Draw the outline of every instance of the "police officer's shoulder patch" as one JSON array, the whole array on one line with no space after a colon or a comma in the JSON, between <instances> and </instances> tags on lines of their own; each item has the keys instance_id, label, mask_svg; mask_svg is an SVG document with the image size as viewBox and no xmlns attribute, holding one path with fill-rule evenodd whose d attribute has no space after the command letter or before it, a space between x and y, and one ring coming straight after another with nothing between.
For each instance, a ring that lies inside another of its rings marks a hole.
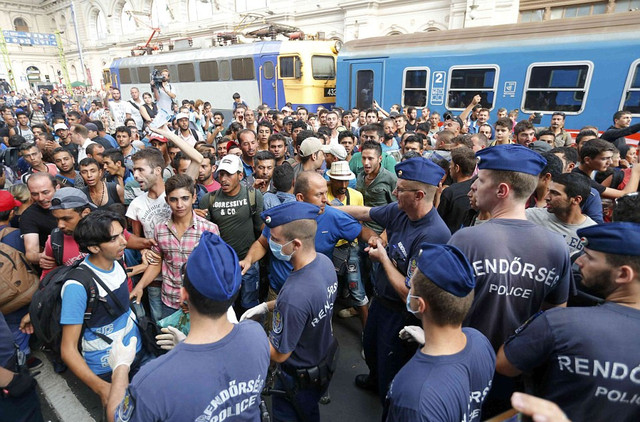
<instances>
[{"instance_id":1,"label":"police officer's shoulder patch","mask_svg":"<svg viewBox=\"0 0 640 422\"><path fill-rule=\"evenodd\" d=\"M124 397L122 402L117 407L115 412L114 419L117 422L128 422L132 416L135 406L135 400L131 394L129 389L127 389Z\"/></svg>"},{"instance_id":2,"label":"police officer's shoulder patch","mask_svg":"<svg viewBox=\"0 0 640 422\"><path fill-rule=\"evenodd\" d=\"M531 322L544 313L544 311L540 310L528 319L519 327L515 330L514 334L508 337L508 338L505 342L505 344L510 342L527 328Z\"/></svg>"},{"instance_id":3,"label":"police officer's shoulder patch","mask_svg":"<svg viewBox=\"0 0 640 422\"><path fill-rule=\"evenodd\" d=\"M279 334L282 332L283 326L283 320L281 312L277 309L275 311L274 309L273 317L272 330L275 334Z\"/></svg>"}]
</instances>

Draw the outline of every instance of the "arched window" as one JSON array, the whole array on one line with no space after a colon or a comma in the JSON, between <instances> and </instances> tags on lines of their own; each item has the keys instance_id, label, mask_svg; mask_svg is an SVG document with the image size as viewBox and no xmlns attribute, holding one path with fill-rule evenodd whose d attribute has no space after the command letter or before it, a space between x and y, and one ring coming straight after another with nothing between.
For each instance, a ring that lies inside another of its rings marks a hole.
<instances>
[{"instance_id":1,"label":"arched window","mask_svg":"<svg viewBox=\"0 0 640 422\"><path fill-rule=\"evenodd\" d=\"M133 9L129 1L126 1L123 6L120 19L121 25L121 30L123 34L131 33L136 31L136 23L132 15L129 14Z\"/></svg>"},{"instance_id":2,"label":"arched window","mask_svg":"<svg viewBox=\"0 0 640 422\"><path fill-rule=\"evenodd\" d=\"M104 14L99 8L93 8L90 13L90 38L98 40L102 40L106 38L108 34L107 29L106 19Z\"/></svg>"},{"instance_id":3,"label":"arched window","mask_svg":"<svg viewBox=\"0 0 640 422\"><path fill-rule=\"evenodd\" d=\"M17 17L19 18L14 19L14 27L15 31L29 32L29 27L27 23L22 17Z\"/></svg>"}]
</instances>

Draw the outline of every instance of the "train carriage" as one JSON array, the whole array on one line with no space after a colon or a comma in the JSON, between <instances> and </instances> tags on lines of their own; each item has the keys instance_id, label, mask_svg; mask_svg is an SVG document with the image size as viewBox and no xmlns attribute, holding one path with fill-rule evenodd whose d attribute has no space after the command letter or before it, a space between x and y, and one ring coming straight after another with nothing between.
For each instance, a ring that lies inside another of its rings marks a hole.
<instances>
[{"instance_id":1,"label":"train carriage","mask_svg":"<svg viewBox=\"0 0 640 422\"><path fill-rule=\"evenodd\" d=\"M129 57L114 60L109 69L105 71L105 79L126 94L131 87L138 87L141 92L149 91L150 74L154 69L161 70L167 68L171 75L171 83L177 90L179 99L200 99L211 102L212 109L230 113L233 92L239 92L246 103L255 108L263 102L274 108L281 108L289 101L294 107L303 106L314 112L319 106L330 107L335 103L336 71L335 63L338 46L335 41L306 41L264 41L203 49L197 49L145 56Z\"/></svg>"},{"instance_id":2,"label":"train carriage","mask_svg":"<svg viewBox=\"0 0 640 422\"><path fill-rule=\"evenodd\" d=\"M497 108L518 109L524 113L538 113L543 115L539 125L548 126L552 112L565 112L567 129L577 130L586 125L596 125L601 131L610 126L613 113L620 109L630 110L634 116L640 116L640 38L637 33L640 11L621 14L603 15L538 23L517 24L372 38L346 42L338 58L337 104L344 107L369 108L375 99L385 109L396 103L404 106L427 107L442 114L447 110L457 114L462 111L476 94L481 94L481 105L491 110L491 122L496 121Z\"/></svg>"}]
</instances>

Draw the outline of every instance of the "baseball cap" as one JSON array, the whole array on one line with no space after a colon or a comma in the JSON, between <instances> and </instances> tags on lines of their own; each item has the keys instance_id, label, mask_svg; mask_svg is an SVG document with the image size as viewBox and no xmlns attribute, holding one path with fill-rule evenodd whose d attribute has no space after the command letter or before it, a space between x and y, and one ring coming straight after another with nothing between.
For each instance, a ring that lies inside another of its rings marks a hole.
<instances>
[{"instance_id":1,"label":"baseball cap","mask_svg":"<svg viewBox=\"0 0 640 422\"><path fill-rule=\"evenodd\" d=\"M445 173L444 169L432 161L422 157L415 157L403 161L395 165L395 171L398 178L415 181L435 186L439 186L438 185Z\"/></svg>"},{"instance_id":2,"label":"baseball cap","mask_svg":"<svg viewBox=\"0 0 640 422\"><path fill-rule=\"evenodd\" d=\"M243 172L243 166L240 157L233 155L226 155L221 159L216 173L219 173L221 171L225 171L230 174L234 174L239 172Z\"/></svg>"},{"instance_id":3,"label":"baseball cap","mask_svg":"<svg viewBox=\"0 0 640 422\"><path fill-rule=\"evenodd\" d=\"M282 107L281 111L284 111L282 112L286 111L290 112L294 111L290 108L291 107L286 106Z\"/></svg>"},{"instance_id":4,"label":"baseball cap","mask_svg":"<svg viewBox=\"0 0 640 422\"><path fill-rule=\"evenodd\" d=\"M161 142L166 143L168 142L167 138L164 137L160 135L154 134L148 139L149 141L150 142L154 140L160 141Z\"/></svg>"},{"instance_id":5,"label":"baseball cap","mask_svg":"<svg viewBox=\"0 0 640 422\"><path fill-rule=\"evenodd\" d=\"M283 125L289 124L294 122L296 120L291 116L286 116L283 121Z\"/></svg>"},{"instance_id":6,"label":"baseball cap","mask_svg":"<svg viewBox=\"0 0 640 422\"><path fill-rule=\"evenodd\" d=\"M445 118L445 122L447 120L452 120L458 123L460 127L460 128L464 127L464 124L462 120L457 116L449 115L448 118Z\"/></svg>"},{"instance_id":7,"label":"baseball cap","mask_svg":"<svg viewBox=\"0 0 640 422\"><path fill-rule=\"evenodd\" d=\"M89 201L85 193L76 188L70 187L65 187L56 191L51 201L51 210L62 209L71 209L89 206L93 209L98 208Z\"/></svg>"},{"instance_id":8,"label":"baseball cap","mask_svg":"<svg viewBox=\"0 0 640 422\"><path fill-rule=\"evenodd\" d=\"M331 154L340 160L345 160L347 156L347 154L346 150L343 145L337 143L326 145L322 145L322 152Z\"/></svg>"},{"instance_id":9,"label":"baseball cap","mask_svg":"<svg viewBox=\"0 0 640 422\"><path fill-rule=\"evenodd\" d=\"M10 192L5 190L0 190L0 212L3 212L11 210L19 206L23 204L16 200Z\"/></svg>"},{"instance_id":10,"label":"baseball cap","mask_svg":"<svg viewBox=\"0 0 640 422\"><path fill-rule=\"evenodd\" d=\"M68 127L63 123L56 123L58 124L54 125L54 132L57 132L59 130L68 130Z\"/></svg>"},{"instance_id":11,"label":"baseball cap","mask_svg":"<svg viewBox=\"0 0 640 422\"><path fill-rule=\"evenodd\" d=\"M185 118L189 119L189 115L186 113L178 113L175 118L175 120L179 120L183 118Z\"/></svg>"},{"instance_id":12,"label":"baseball cap","mask_svg":"<svg viewBox=\"0 0 640 422\"><path fill-rule=\"evenodd\" d=\"M631 222L614 222L591 226L577 230L577 234L581 239L583 246L592 250L609 254L619 255L640 256L640 224Z\"/></svg>"},{"instance_id":13,"label":"baseball cap","mask_svg":"<svg viewBox=\"0 0 640 422\"><path fill-rule=\"evenodd\" d=\"M89 131L93 131L97 132L98 131L98 127L93 123L87 123L86 125L85 123L85 128Z\"/></svg>"},{"instance_id":14,"label":"baseball cap","mask_svg":"<svg viewBox=\"0 0 640 422\"><path fill-rule=\"evenodd\" d=\"M307 157L323 149L323 144L318 138L314 137L309 137L302 142L300 146L300 157Z\"/></svg>"}]
</instances>

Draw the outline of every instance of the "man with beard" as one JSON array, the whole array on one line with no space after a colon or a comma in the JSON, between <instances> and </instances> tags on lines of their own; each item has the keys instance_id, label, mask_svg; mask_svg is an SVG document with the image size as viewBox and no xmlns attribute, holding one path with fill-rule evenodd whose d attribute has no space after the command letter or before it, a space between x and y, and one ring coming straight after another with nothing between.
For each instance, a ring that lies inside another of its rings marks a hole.
<instances>
[{"instance_id":1,"label":"man with beard","mask_svg":"<svg viewBox=\"0 0 640 422\"><path fill-rule=\"evenodd\" d=\"M203 160L200 167L198 175L198 183L205 187L207 192L212 192L218 190L221 186L215 179L213 176L216 167L215 162L215 157L206 151L203 155Z\"/></svg>"},{"instance_id":2,"label":"man with beard","mask_svg":"<svg viewBox=\"0 0 640 422\"><path fill-rule=\"evenodd\" d=\"M582 213L581 205L590 194L589 180L583 175L576 173L563 173L553 176L546 198L546 208L534 207L526 209L526 219L563 235L572 256L582 251L583 247L577 234L577 230L597 224L591 218Z\"/></svg>"},{"instance_id":3,"label":"man with beard","mask_svg":"<svg viewBox=\"0 0 640 422\"><path fill-rule=\"evenodd\" d=\"M131 170L133 169L133 162L132 157L138 150L132 143L132 138L131 129L126 126L119 126L116 130L115 137L124 158L124 162L125 166Z\"/></svg>"},{"instance_id":4,"label":"man with beard","mask_svg":"<svg viewBox=\"0 0 640 422\"><path fill-rule=\"evenodd\" d=\"M554 136L554 141L552 146L559 147L570 146L575 142L569 133L564 129L565 119L565 113L559 112L554 112L551 117L551 124L548 128L544 128L538 131L538 140L541 136L541 132L546 131L551 131Z\"/></svg>"},{"instance_id":5,"label":"man with beard","mask_svg":"<svg viewBox=\"0 0 640 422\"><path fill-rule=\"evenodd\" d=\"M75 168L75 162L73 156L69 151L62 148L56 148L53 152L53 160L58 169L58 174L55 176L61 187L75 187L80 188L84 186L84 182L78 171Z\"/></svg>"},{"instance_id":6,"label":"man with beard","mask_svg":"<svg viewBox=\"0 0 640 422\"><path fill-rule=\"evenodd\" d=\"M554 309L537 314L528 321L500 348L497 358L497 371L508 376L516 376L523 372L529 372L545 364L545 371L536 376L534 383L540 396L557 404L571 420L607 421L614 415L614 419L620 421L636 421L640 414L637 403L640 392L640 386L637 381L638 361L636 351L640 346L640 337L634 334L640 330L640 223L615 222L581 229L576 233L583 239L585 253L576 261L583 278L582 282L605 300L601 306Z\"/></svg>"},{"instance_id":7,"label":"man with beard","mask_svg":"<svg viewBox=\"0 0 640 422\"><path fill-rule=\"evenodd\" d=\"M270 151L259 151L254 158L254 188L258 189L263 193L271 191L273 187L271 183L275 166L275 157Z\"/></svg>"}]
</instances>

